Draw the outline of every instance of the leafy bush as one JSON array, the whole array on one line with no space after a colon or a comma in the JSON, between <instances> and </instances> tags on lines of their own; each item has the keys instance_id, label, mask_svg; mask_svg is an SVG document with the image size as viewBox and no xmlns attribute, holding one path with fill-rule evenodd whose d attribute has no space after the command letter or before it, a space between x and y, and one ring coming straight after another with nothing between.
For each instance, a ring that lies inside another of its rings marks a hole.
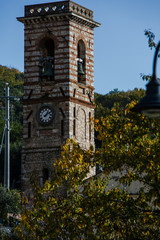
<instances>
[{"instance_id":1,"label":"leafy bush","mask_svg":"<svg viewBox=\"0 0 160 240\"><path fill-rule=\"evenodd\" d=\"M13 216L18 215L20 211L21 201L21 197L17 190L8 190L1 186L0 187L0 218L2 219L4 223L8 222L8 213L13 214Z\"/></svg>"}]
</instances>

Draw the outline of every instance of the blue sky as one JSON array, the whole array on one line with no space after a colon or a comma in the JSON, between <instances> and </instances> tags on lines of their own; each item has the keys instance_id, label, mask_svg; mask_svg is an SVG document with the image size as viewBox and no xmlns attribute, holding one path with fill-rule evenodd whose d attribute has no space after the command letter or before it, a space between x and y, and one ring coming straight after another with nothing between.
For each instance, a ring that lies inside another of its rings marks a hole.
<instances>
[{"instance_id":1,"label":"blue sky","mask_svg":"<svg viewBox=\"0 0 160 240\"><path fill-rule=\"evenodd\" d=\"M95 29L95 39L94 43L95 55L95 91L104 94L116 88L127 91L129 89L140 88L144 88L146 83L140 79L140 73L151 74L152 72L152 67L154 51L149 49L147 45L147 40L144 34L144 29L150 29L155 33L156 37L155 41L158 42L160 39L160 0L80 0L75 0L75 2L88 8L94 11L94 20L101 23L101 27ZM24 70L24 49L23 24L18 22L15 18L24 16L24 5L28 5L41 3L54 2L53 0L1 0L0 15L0 64L10 67L14 67L22 71Z\"/></svg>"}]
</instances>

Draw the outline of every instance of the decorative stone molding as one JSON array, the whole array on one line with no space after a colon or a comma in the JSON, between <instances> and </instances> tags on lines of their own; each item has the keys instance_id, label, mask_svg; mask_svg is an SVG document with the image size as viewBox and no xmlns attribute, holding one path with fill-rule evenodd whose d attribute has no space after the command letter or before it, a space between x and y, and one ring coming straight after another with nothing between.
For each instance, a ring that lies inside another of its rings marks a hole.
<instances>
[{"instance_id":1,"label":"decorative stone molding","mask_svg":"<svg viewBox=\"0 0 160 240\"><path fill-rule=\"evenodd\" d=\"M93 11L90 10L75 3L71 1L59 1L61 2L57 2L42 4L30 5L25 7L25 17L36 16L43 16L55 14L65 13L69 12L73 12L89 19L93 19Z\"/></svg>"},{"instance_id":2,"label":"decorative stone molding","mask_svg":"<svg viewBox=\"0 0 160 240\"><path fill-rule=\"evenodd\" d=\"M32 5L25 6L25 17L21 18L18 18L17 17L18 21L28 24L34 24L40 22L44 22L49 20L53 20L68 19L72 19L77 22L88 25L89 26L95 27L99 27L101 25L93 20L93 11L92 11L73 2L69 0L70 1L65 1L49 3Z\"/></svg>"}]
</instances>

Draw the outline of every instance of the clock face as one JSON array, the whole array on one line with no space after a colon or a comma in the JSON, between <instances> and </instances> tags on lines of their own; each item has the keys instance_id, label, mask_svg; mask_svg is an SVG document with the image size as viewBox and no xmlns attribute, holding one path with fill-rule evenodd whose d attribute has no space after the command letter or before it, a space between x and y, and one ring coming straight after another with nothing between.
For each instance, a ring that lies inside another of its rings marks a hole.
<instances>
[{"instance_id":1,"label":"clock face","mask_svg":"<svg viewBox=\"0 0 160 240\"><path fill-rule=\"evenodd\" d=\"M43 124L47 124L51 123L54 118L55 114L54 110L51 106L45 105L47 106L43 106L39 109L37 118L40 123Z\"/></svg>"}]
</instances>

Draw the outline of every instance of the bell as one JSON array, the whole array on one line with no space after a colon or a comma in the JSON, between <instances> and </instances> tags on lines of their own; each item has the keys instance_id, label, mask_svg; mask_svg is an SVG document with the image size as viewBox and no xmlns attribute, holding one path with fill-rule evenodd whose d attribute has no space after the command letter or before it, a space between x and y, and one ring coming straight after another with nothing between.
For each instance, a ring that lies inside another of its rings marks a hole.
<instances>
[{"instance_id":1,"label":"bell","mask_svg":"<svg viewBox=\"0 0 160 240\"><path fill-rule=\"evenodd\" d=\"M42 77L52 77L53 76L53 72L52 63L51 61L45 61L43 65L42 72Z\"/></svg>"},{"instance_id":2,"label":"bell","mask_svg":"<svg viewBox=\"0 0 160 240\"><path fill-rule=\"evenodd\" d=\"M78 61L78 74L80 75L84 75L85 74L83 64L83 62Z\"/></svg>"}]
</instances>

